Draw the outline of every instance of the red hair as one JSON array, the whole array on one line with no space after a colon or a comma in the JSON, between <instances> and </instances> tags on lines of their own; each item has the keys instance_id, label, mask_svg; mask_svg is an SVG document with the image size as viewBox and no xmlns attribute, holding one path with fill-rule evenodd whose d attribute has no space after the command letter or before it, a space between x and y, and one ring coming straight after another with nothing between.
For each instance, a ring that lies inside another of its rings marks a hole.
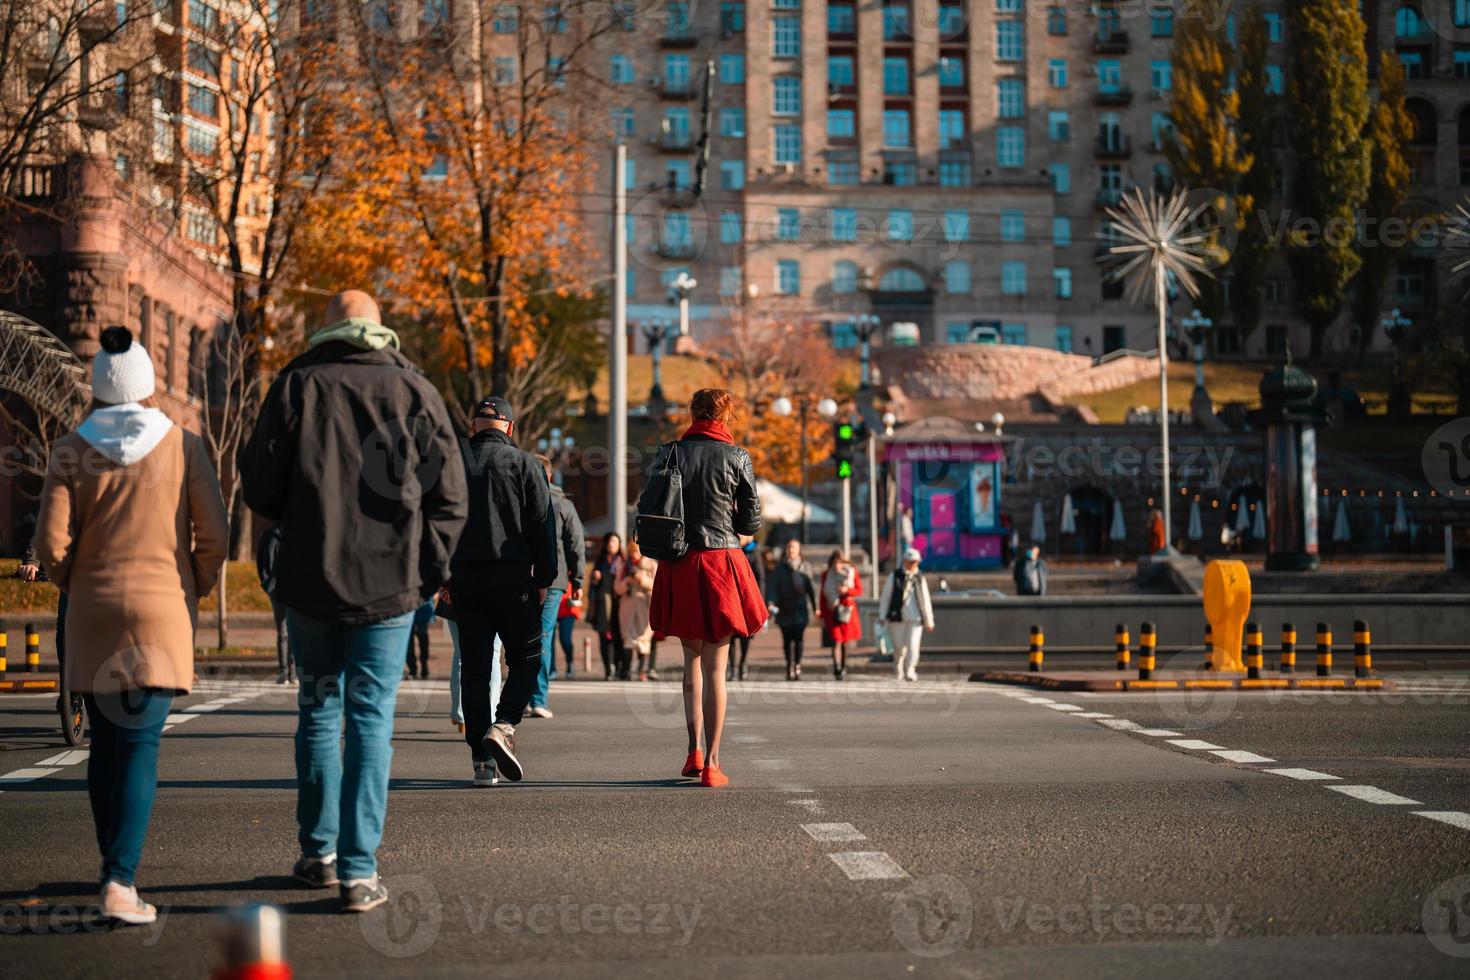
<instances>
[{"instance_id":1,"label":"red hair","mask_svg":"<svg viewBox=\"0 0 1470 980\"><path fill-rule=\"evenodd\" d=\"M727 426L738 420L736 398L729 390L717 388L706 388L695 391L689 406L691 415L694 420L716 421Z\"/></svg>"}]
</instances>

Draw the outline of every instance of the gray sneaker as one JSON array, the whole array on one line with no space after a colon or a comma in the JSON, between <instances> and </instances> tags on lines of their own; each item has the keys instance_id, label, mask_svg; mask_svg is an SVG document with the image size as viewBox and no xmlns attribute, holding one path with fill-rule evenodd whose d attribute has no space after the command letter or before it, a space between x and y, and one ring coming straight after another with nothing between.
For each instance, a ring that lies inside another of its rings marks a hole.
<instances>
[{"instance_id":1,"label":"gray sneaker","mask_svg":"<svg viewBox=\"0 0 1470 980\"><path fill-rule=\"evenodd\" d=\"M519 782L523 777L523 769L515 754L514 741L514 726L504 722L496 722L485 737L483 747L486 753L491 756L499 771L512 782Z\"/></svg>"},{"instance_id":2,"label":"gray sneaker","mask_svg":"<svg viewBox=\"0 0 1470 980\"><path fill-rule=\"evenodd\" d=\"M292 873L294 878L306 886L314 888L324 888L339 885L335 853L321 858L302 857L296 862Z\"/></svg>"},{"instance_id":3,"label":"gray sneaker","mask_svg":"<svg viewBox=\"0 0 1470 980\"><path fill-rule=\"evenodd\" d=\"M340 883L340 894L343 911L357 913L369 911L387 902L389 895L376 872L370 879L345 880Z\"/></svg>"},{"instance_id":4,"label":"gray sneaker","mask_svg":"<svg viewBox=\"0 0 1470 980\"><path fill-rule=\"evenodd\" d=\"M475 761L474 766L473 785L477 787L484 787L496 785L499 781L494 761L489 760Z\"/></svg>"}]
</instances>

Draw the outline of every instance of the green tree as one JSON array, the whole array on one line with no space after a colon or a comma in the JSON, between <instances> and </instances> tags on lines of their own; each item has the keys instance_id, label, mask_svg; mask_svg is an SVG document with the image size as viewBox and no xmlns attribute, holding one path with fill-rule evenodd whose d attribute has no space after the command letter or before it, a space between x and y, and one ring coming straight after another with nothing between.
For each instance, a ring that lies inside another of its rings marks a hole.
<instances>
[{"instance_id":1,"label":"green tree","mask_svg":"<svg viewBox=\"0 0 1470 980\"><path fill-rule=\"evenodd\" d=\"M1269 37L1266 20L1258 4L1253 3L1241 23L1237 78L1238 107L1237 132L1242 148L1252 162L1240 179L1238 206L1243 222L1230 263L1231 280L1230 307L1235 327L1243 342L1258 326L1262 318L1265 274L1276 245L1267 213L1273 198L1279 163L1272 149L1275 99L1269 90L1267 72Z\"/></svg>"},{"instance_id":2,"label":"green tree","mask_svg":"<svg viewBox=\"0 0 1470 980\"><path fill-rule=\"evenodd\" d=\"M1367 130L1370 149L1371 172L1366 203L1368 220L1374 223L1365 227L1360 243L1361 268L1356 278L1352 314L1359 328L1359 362L1365 359L1377 328L1387 285L1398 261L1406 237L1384 233L1385 227L1405 218L1411 172L1404 149L1414 136L1415 121L1405 104L1405 71L1396 53L1385 51L1382 56L1377 97L1372 108Z\"/></svg>"},{"instance_id":3,"label":"green tree","mask_svg":"<svg viewBox=\"0 0 1470 980\"><path fill-rule=\"evenodd\" d=\"M1295 153L1291 231L1288 236L1288 257L1295 285L1296 308L1311 330L1310 359L1320 356L1325 337L1343 309L1349 285L1362 263L1355 243L1358 213L1366 198L1370 172L1369 145L1365 132L1369 112L1364 23L1355 6L1342 0L1296 0L1286 8L1291 39L1290 56L1291 143Z\"/></svg>"},{"instance_id":4,"label":"green tree","mask_svg":"<svg viewBox=\"0 0 1470 980\"><path fill-rule=\"evenodd\" d=\"M1249 209L1249 202L1239 202L1237 184L1253 163L1250 156L1242 147L1235 128L1240 98L1231 83L1235 57L1222 25L1199 15L1179 19L1173 46L1173 67L1170 110L1173 130L1165 149L1176 185L1207 196L1218 221L1232 225L1219 231L1239 232L1239 215ZM1200 277L1199 308L1218 322L1224 314L1223 289L1215 277ZM1229 258L1223 242L1218 235L1205 248L1212 265L1220 266Z\"/></svg>"}]
</instances>

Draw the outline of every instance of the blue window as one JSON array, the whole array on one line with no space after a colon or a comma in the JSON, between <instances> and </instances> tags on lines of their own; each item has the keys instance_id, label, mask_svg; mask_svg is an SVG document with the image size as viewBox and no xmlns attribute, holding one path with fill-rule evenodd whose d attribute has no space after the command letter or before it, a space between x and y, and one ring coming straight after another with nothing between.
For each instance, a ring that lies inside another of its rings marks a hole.
<instances>
[{"instance_id":1,"label":"blue window","mask_svg":"<svg viewBox=\"0 0 1470 980\"><path fill-rule=\"evenodd\" d=\"M883 145L890 147L907 147L911 146L910 114L907 110L897 109L883 111Z\"/></svg>"},{"instance_id":2,"label":"blue window","mask_svg":"<svg viewBox=\"0 0 1470 980\"><path fill-rule=\"evenodd\" d=\"M1025 117L1025 83L1020 79L1002 79L997 85L998 115L1002 118L1014 119Z\"/></svg>"},{"instance_id":3,"label":"blue window","mask_svg":"<svg viewBox=\"0 0 1470 980\"><path fill-rule=\"evenodd\" d=\"M798 260L788 259L782 259L777 261L777 271L776 290L779 295L797 295L800 291L800 266Z\"/></svg>"},{"instance_id":4,"label":"blue window","mask_svg":"<svg viewBox=\"0 0 1470 980\"><path fill-rule=\"evenodd\" d=\"M1069 247L1072 243L1072 235L1071 218L1064 216L1054 216L1052 234L1054 247Z\"/></svg>"},{"instance_id":5,"label":"blue window","mask_svg":"<svg viewBox=\"0 0 1470 980\"><path fill-rule=\"evenodd\" d=\"M1071 353L1073 350L1073 326L1060 324L1055 327L1055 346L1058 351L1065 353Z\"/></svg>"},{"instance_id":6,"label":"blue window","mask_svg":"<svg viewBox=\"0 0 1470 980\"><path fill-rule=\"evenodd\" d=\"M733 138L740 138L745 136L745 111L743 107L725 107L720 110L720 135Z\"/></svg>"},{"instance_id":7,"label":"blue window","mask_svg":"<svg viewBox=\"0 0 1470 980\"><path fill-rule=\"evenodd\" d=\"M883 62L883 94L900 96L910 94L909 61L907 57L884 57Z\"/></svg>"},{"instance_id":8,"label":"blue window","mask_svg":"<svg viewBox=\"0 0 1470 980\"><path fill-rule=\"evenodd\" d=\"M798 115L801 111L801 76L787 75L779 75L773 79L773 115Z\"/></svg>"},{"instance_id":9,"label":"blue window","mask_svg":"<svg viewBox=\"0 0 1470 980\"><path fill-rule=\"evenodd\" d=\"M857 237L857 214L855 209L849 208L833 208L830 215L831 237L834 242L855 242Z\"/></svg>"},{"instance_id":10,"label":"blue window","mask_svg":"<svg viewBox=\"0 0 1470 980\"><path fill-rule=\"evenodd\" d=\"M610 81L614 84L631 84L634 80L634 69L632 61L626 54L613 54L611 60Z\"/></svg>"},{"instance_id":11,"label":"blue window","mask_svg":"<svg viewBox=\"0 0 1470 980\"><path fill-rule=\"evenodd\" d=\"M943 217L943 231L946 242L965 242L969 240L970 234L970 215L968 211L962 210L946 210Z\"/></svg>"},{"instance_id":12,"label":"blue window","mask_svg":"<svg viewBox=\"0 0 1470 980\"><path fill-rule=\"evenodd\" d=\"M1027 292L1027 268L1024 262L1011 260L1003 262L1001 268L1002 294L1008 296L1024 296Z\"/></svg>"},{"instance_id":13,"label":"blue window","mask_svg":"<svg viewBox=\"0 0 1470 980\"><path fill-rule=\"evenodd\" d=\"M842 88L849 88L855 84L854 63L852 56L831 56L828 61L828 85Z\"/></svg>"},{"instance_id":14,"label":"blue window","mask_svg":"<svg viewBox=\"0 0 1470 980\"><path fill-rule=\"evenodd\" d=\"M828 124L827 129L829 139L850 139L855 137L855 112L851 109L829 109L827 113Z\"/></svg>"},{"instance_id":15,"label":"blue window","mask_svg":"<svg viewBox=\"0 0 1470 980\"><path fill-rule=\"evenodd\" d=\"M1070 194L1072 185L1070 165L1066 163L1055 163L1049 168L1053 179L1053 189L1055 194Z\"/></svg>"},{"instance_id":16,"label":"blue window","mask_svg":"<svg viewBox=\"0 0 1470 980\"><path fill-rule=\"evenodd\" d=\"M1048 63L1048 76L1050 85L1054 88L1062 89L1068 87L1069 80L1068 75L1068 62L1064 59L1051 59Z\"/></svg>"},{"instance_id":17,"label":"blue window","mask_svg":"<svg viewBox=\"0 0 1470 980\"><path fill-rule=\"evenodd\" d=\"M720 240L722 244L736 244L742 242L742 220L739 212L727 210L722 212L720 220Z\"/></svg>"},{"instance_id":18,"label":"blue window","mask_svg":"<svg viewBox=\"0 0 1470 980\"><path fill-rule=\"evenodd\" d=\"M942 109L939 113L939 145L941 149L947 149L952 147L961 146L966 142L965 117L964 111L955 109Z\"/></svg>"},{"instance_id":19,"label":"blue window","mask_svg":"<svg viewBox=\"0 0 1470 980\"><path fill-rule=\"evenodd\" d=\"M949 260L944 267L946 293L954 294L968 294L971 289L971 266L966 260Z\"/></svg>"},{"instance_id":20,"label":"blue window","mask_svg":"<svg viewBox=\"0 0 1470 980\"><path fill-rule=\"evenodd\" d=\"M1001 330L1001 340L1003 344L1012 345L1026 345L1028 341L1028 332L1025 323L1003 323Z\"/></svg>"},{"instance_id":21,"label":"blue window","mask_svg":"<svg viewBox=\"0 0 1470 980\"><path fill-rule=\"evenodd\" d=\"M745 80L745 63L743 54L721 54L719 62L719 81L723 84L743 84Z\"/></svg>"},{"instance_id":22,"label":"blue window","mask_svg":"<svg viewBox=\"0 0 1470 980\"><path fill-rule=\"evenodd\" d=\"M1073 294L1073 285L1072 272L1070 268L1059 267L1054 269L1055 296L1059 299L1071 299Z\"/></svg>"},{"instance_id":23,"label":"blue window","mask_svg":"<svg viewBox=\"0 0 1470 980\"><path fill-rule=\"evenodd\" d=\"M1001 61L1021 61L1024 57L1024 22L1020 20L1002 20L996 24L996 60Z\"/></svg>"},{"instance_id":24,"label":"blue window","mask_svg":"<svg viewBox=\"0 0 1470 980\"><path fill-rule=\"evenodd\" d=\"M962 58L949 56L939 58L938 67L938 77L941 88L965 88L965 65Z\"/></svg>"},{"instance_id":25,"label":"blue window","mask_svg":"<svg viewBox=\"0 0 1470 980\"><path fill-rule=\"evenodd\" d=\"M891 242L907 242L912 240L914 227L912 211L905 209L892 209L887 213L886 230L886 239Z\"/></svg>"},{"instance_id":26,"label":"blue window","mask_svg":"<svg viewBox=\"0 0 1470 980\"><path fill-rule=\"evenodd\" d=\"M833 264L832 291L838 294L849 294L857 291L858 279L858 267L855 262L848 260L839 260Z\"/></svg>"},{"instance_id":27,"label":"blue window","mask_svg":"<svg viewBox=\"0 0 1470 980\"><path fill-rule=\"evenodd\" d=\"M1025 163L1025 128L1017 126L997 127L997 164L1002 167L1022 167Z\"/></svg>"},{"instance_id":28,"label":"blue window","mask_svg":"<svg viewBox=\"0 0 1470 980\"><path fill-rule=\"evenodd\" d=\"M799 241L801 236L800 225L800 213L798 209L790 208L780 208L777 213L777 240L785 242Z\"/></svg>"},{"instance_id":29,"label":"blue window","mask_svg":"<svg viewBox=\"0 0 1470 980\"><path fill-rule=\"evenodd\" d=\"M1012 210L1003 210L1000 216L1000 229L1002 242L1011 243L1016 243L1024 241L1025 235L1025 217L1023 212Z\"/></svg>"},{"instance_id":30,"label":"blue window","mask_svg":"<svg viewBox=\"0 0 1470 980\"><path fill-rule=\"evenodd\" d=\"M800 56L801 45L800 16L782 15L771 17L773 43L772 52L774 58L796 58Z\"/></svg>"},{"instance_id":31,"label":"blue window","mask_svg":"<svg viewBox=\"0 0 1470 980\"><path fill-rule=\"evenodd\" d=\"M1048 112L1048 139L1058 142L1069 140L1070 136L1070 130L1069 113L1065 110L1053 110Z\"/></svg>"},{"instance_id":32,"label":"blue window","mask_svg":"<svg viewBox=\"0 0 1470 980\"><path fill-rule=\"evenodd\" d=\"M829 4L827 10L827 28L829 34L842 35L850 35L855 33L855 8L849 4Z\"/></svg>"},{"instance_id":33,"label":"blue window","mask_svg":"<svg viewBox=\"0 0 1470 980\"><path fill-rule=\"evenodd\" d=\"M774 159L777 164L793 163L800 163L802 155L801 132L800 125L782 124L774 126Z\"/></svg>"}]
</instances>

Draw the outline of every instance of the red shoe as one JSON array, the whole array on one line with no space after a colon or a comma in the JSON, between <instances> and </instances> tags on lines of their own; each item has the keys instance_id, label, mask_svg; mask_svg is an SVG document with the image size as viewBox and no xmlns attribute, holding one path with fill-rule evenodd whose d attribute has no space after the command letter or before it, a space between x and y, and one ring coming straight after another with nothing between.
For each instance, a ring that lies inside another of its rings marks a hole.
<instances>
[{"instance_id":1,"label":"red shoe","mask_svg":"<svg viewBox=\"0 0 1470 980\"><path fill-rule=\"evenodd\" d=\"M687 756L681 775L687 778L699 778L704 767L703 753L697 748Z\"/></svg>"},{"instance_id":2,"label":"red shoe","mask_svg":"<svg viewBox=\"0 0 1470 980\"><path fill-rule=\"evenodd\" d=\"M704 768L701 774L701 786L706 787L715 788L724 786L729 783L729 779L718 766L711 765Z\"/></svg>"}]
</instances>

